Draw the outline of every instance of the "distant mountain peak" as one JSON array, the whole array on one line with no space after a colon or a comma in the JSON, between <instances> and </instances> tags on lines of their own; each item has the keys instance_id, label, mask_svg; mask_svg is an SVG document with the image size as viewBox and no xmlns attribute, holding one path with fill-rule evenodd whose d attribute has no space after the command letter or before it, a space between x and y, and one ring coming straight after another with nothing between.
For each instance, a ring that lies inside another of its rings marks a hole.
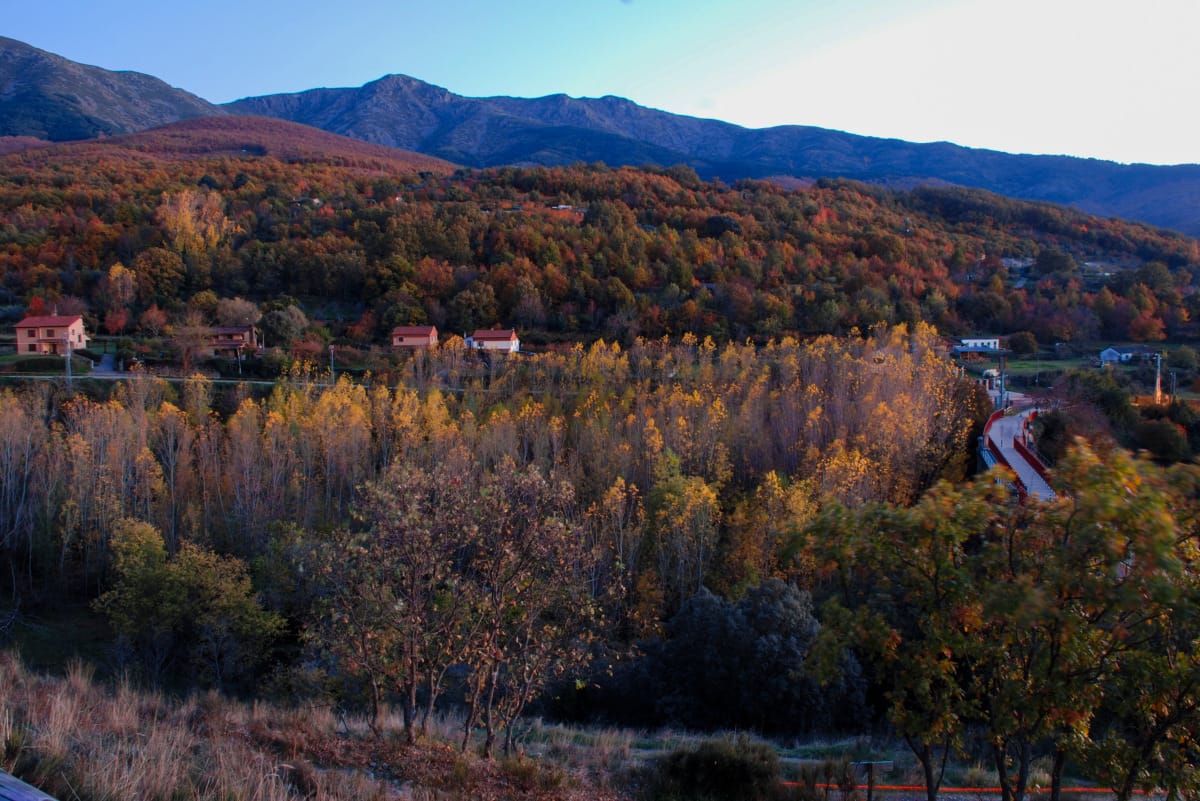
<instances>
[{"instance_id":1,"label":"distant mountain peak","mask_svg":"<svg viewBox=\"0 0 1200 801\"><path fill-rule=\"evenodd\" d=\"M183 119L224 114L224 110L190 93L170 86L158 78L133 71L112 71L77 63L10 38L0 37L0 136L29 136L52 141L77 140L138 131Z\"/></svg>"},{"instance_id":2,"label":"distant mountain peak","mask_svg":"<svg viewBox=\"0 0 1200 801\"><path fill-rule=\"evenodd\" d=\"M392 73L380 77L363 85L364 90L369 87L384 85L393 86L401 86L413 88L427 89L431 89L443 91L447 90L404 74L396 73Z\"/></svg>"},{"instance_id":3,"label":"distant mountain peak","mask_svg":"<svg viewBox=\"0 0 1200 801\"><path fill-rule=\"evenodd\" d=\"M1021 156L942 143L919 144L800 125L755 129L643 107L623 97L575 98L561 92L538 98L466 97L405 74L388 74L357 88L328 88L246 98L217 107L150 76L84 66L0 36L0 135L58 139L82 139L146 129L181 119L229 113L283 119L373 143L415 151L466 166L551 165L602 161L610 165L689 165L701 176L730 180L784 176L803 181L827 176L908 186L951 183L984 189L1012 197L1071 205L1094 214L1135 219L1200 235L1200 166L1153 167L1056 156Z\"/></svg>"},{"instance_id":4,"label":"distant mountain peak","mask_svg":"<svg viewBox=\"0 0 1200 801\"><path fill-rule=\"evenodd\" d=\"M1200 197L1200 168L1140 168L1066 157L1022 156L962 147L944 142L921 144L800 125L750 129L722 121L685 116L643 107L623 97L575 98L561 92L536 98L461 96L409 76L392 75L358 88L329 93L300 93L299 99L285 104L269 97L229 104L230 111L280 117L375 142L414 150L475 167L586 162L667 166L686 163L702 176L729 179L787 176L801 180L834 176L908 186L951 183L985 189L1012 197L1069 204L1097 215L1129 217L1200 235L1200 204L1176 202L1180 196Z\"/></svg>"}]
</instances>

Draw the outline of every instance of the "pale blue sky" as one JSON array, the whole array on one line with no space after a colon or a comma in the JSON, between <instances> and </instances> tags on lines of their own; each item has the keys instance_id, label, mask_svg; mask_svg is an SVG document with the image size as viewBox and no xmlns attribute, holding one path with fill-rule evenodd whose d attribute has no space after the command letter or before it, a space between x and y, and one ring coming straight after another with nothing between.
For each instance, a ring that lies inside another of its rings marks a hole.
<instances>
[{"instance_id":1,"label":"pale blue sky","mask_svg":"<svg viewBox=\"0 0 1200 801\"><path fill-rule=\"evenodd\" d=\"M918 141L942 141L1014 152L1067 154L1129 162L1200 163L1196 93L1200 83L1200 0L703 0L440 0L347 0L337 3L308 0L1 0L0 33L85 64L147 72L214 102L326 86L357 86L390 73L408 74L466 96L619 95L648 106L755 127L794 123Z\"/></svg>"}]
</instances>

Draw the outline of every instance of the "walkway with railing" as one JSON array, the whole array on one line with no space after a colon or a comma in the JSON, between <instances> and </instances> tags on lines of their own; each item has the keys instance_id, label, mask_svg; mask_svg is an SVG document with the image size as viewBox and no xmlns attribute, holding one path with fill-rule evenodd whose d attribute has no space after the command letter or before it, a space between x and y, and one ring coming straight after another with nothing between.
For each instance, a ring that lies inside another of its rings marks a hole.
<instances>
[{"instance_id":1,"label":"walkway with railing","mask_svg":"<svg viewBox=\"0 0 1200 801\"><path fill-rule=\"evenodd\" d=\"M1015 475L1019 491L1023 497L1030 495L1038 499L1047 500L1056 496L1049 484L1047 467L1030 447L1029 424L1040 411L1033 407L1019 410L1004 410L994 413L985 426L980 449L986 463L990 458L1009 467Z\"/></svg>"}]
</instances>

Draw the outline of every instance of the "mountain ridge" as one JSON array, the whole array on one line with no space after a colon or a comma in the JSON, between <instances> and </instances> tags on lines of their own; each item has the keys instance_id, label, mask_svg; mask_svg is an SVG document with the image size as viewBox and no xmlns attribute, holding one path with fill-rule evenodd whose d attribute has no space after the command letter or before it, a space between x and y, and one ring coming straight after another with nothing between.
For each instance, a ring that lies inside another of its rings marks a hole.
<instances>
[{"instance_id":1,"label":"mountain ridge","mask_svg":"<svg viewBox=\"0 0 1200 801\"><path fill-rule=\"evenodd\" d=\"M77 158L82 154L114 160L134 158L167 162L217 158L270 157L294 163L329 162L373 172L400 170L449 174L459 166L427 155L346 137L281 119L226 115L186 119L148 130L91 140L52 142L14 137L0 140L0 160L11 154L26 162Z\"/></svg>"},{"instance_id":2,"label":"mountain ridge","mask_svg":"<svg viewBox=\"0 0 1200 801\"><path fill-rule=\"evenodd\" d=\"M703 177L730 180L784 176L799 178L842 177L886 184L918 182L961 184L1016 198L1063 203L1097 215L1131 218L1200 236L1200 165L1129 165L1083 157L1012 154L943 142L915 143L893 138L869 137L811 126L792 125L758 129L651 109L619 97L575 98L560 93L530 99L502 96L467 98L409 76L388 75L357 88L324 89L240 99L223 107L231 112L277 116L357 138L426 153L477 168L515 164L559 165L576 162L667 166L678 163L694 167Z\"/></svg>"},{"instance_id":3,"label":"mountain ridge","mask_svg":"<svg viewBox=\"0 0 1200 801\"><path fill-rule=\"evenodd\" d=\"M358 87L322 88L245 98L217 106L150 76L86 66L0 36L0 137L34 137L53 140L93 138L133 132L199 116L246 115L283 119L363 141L409 150L473 168L603 162L610 165L658 166L689 165L703 177L732 181L744 178L814 179L823 177L846 178L888 185L954 184L983 189L1014 198L1059 203L1101 216L1138 220L1200 237L1200 165L1130 165L1080 157L1012 154L943 142L915 143L893 138L868 137L814 126L793 125L756 129L644 107L622 97L576 98L560 93L531 99L506 96L469 98L407 75L389 74Z\"/></svg>"},{"instance_id":4,"label":"mountain ridge","mask_svg":"<svg viewBox=\"0 0 1200 801\"><path fill-rule=\"evenodd\" d=\"M131 71L114 71L78 63L9 38L0 37L0 136L32 136L53 141L87 139L133 132L188 118L227 114L224 109L150 75Z\"/></svg>"}]
</instances>

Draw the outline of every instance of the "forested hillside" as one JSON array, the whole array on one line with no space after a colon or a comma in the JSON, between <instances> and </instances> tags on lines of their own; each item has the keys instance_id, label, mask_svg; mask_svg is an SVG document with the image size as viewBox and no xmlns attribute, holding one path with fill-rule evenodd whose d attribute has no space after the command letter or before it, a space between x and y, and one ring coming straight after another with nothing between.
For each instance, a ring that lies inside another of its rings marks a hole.
<instances>
[{"instance_id":1,"label":"forested hillside","mask_svg":"<svg viewBox=\"0 0 1200 801\"><path fill-rule=\"evenodd\" d=\"M1047 155L1020 155L958 146L947 142L918 143L859 135L812 126L788 125L755 129L643 107L621 97L575 98L560 94L537 98L465 97L405 75L388 75L357 88L328 88L242 99L221 107L229 112L277 117L377 143L414 150L476 168L516 165L562 166L580 161L628 166L687 164L704 177L733 181L750 178L846 178L886 185L952 184L983 189L1013 197L1059 203L1097 214L1151 222L1195 235L1200 229L1195 203L1200 166L1156 166Z\"/></svg>"},{"instance_id":2,"label":"forested hillside","mask_svg":"<svg viewBox=\"0 0 1200 801\"><path fill-rule=\"evenodd\" d=\"M433 710L446 684L471 711L466 730L486 726L489 750L550 681L653 635L703 586L735 597L770 578L794 580L805 572L795 554L802 528L825 500L909 502L938 478L960 479L970 470L972 433L987 413L986 401L933 350L931 333L878 330L873 338L716 347L711 341L640 342L627 351L605 343L492 364L452 346L414 357L398 385L325 384L300 371L259 399L244 386L219 390L200 376L176 386L145 375L116 385L110 398L61 395L43 385L0 393L0 515L9 626L25 611L89 601L113 629L105 657L155 684L182 675L227 690L279 685L313 693L311 668L348 683L337 692L349 703L374 708L386 700L402 700L413 738L419 709Z\"/></svg>"},{"instance_id":3,"label":"forested hillside","mask_svg":"<svg viewBox=\"0 0 1200 801\"><path fill-rule=\"evenodd\" d=\"M465 97L405 75L386 75L359 87L319 89L249 98L218 106L148 75L87 66L9 38L0 37L0 153L10 144L5 138L68 141L132 133L181 120L237 114L269 116L372 143L406 149L474 168L526 165L559 166L603 161L611 165L660 167L685 163L704 177L729 181L770 178L787 181L842 177L886 186L961 185L1026 199L1063 204L1101 216L1137 220L1195 235L1200 234L1196 200L1200 191L1200 166L1132 164L1063 156L1012 154L939 142L914 143L809 126L787 125L756 129L644 107L620 97L574 98L560 93L539 98Z\"/></svg>"},{"instance_id":4,"label":"forested hillside","mask_svg":"<svg viewBox=\"0 0 1200 801\"><path fill-rule=\"evenodd\" d=\"M200 377L175 385L146 375L73 397L45 384L0 392L0 488L6 634L20 636L29 614L46 624L64 606L86 601L107 628L93 657L149 684L176 682L292 698L327 694L375 720L386 702L399 707L409 741L421 739L437 710L462 709L461 747L478 731L484 753L511 748L516 718L529 707L564 717L710 729L733 725L780 736L888 731L906 740L937 787L941 754L955 751L992 760L1016 799L1023 796L1035 758L1118 787L1193 786L1196 778L1178 744L1200 726L1195 710L1195 468L1137 462L1114 448L1077 449L1058 465L1064 501L1020 503L994 475L963 485L987 400L932 349L931 331L876 328L870 336L755 345L638 340L629 350L606 344L490 362L452 345L411 358L395 386L357 384L299 370L259 398L244 384L221 389Z\"/></svg>"},{"instance_id":5,"label":"forested hillside","mask_svg":"<svg viewBox=\"0 0 1200 801\"><path fill-rule=\"evenodd\" d=\"M1194 792L1200 651L1196 468L1137 460L1101 439L1056 450L1059 499L1017 503L1002 472L973 481L976 436L992 405L977 383L944 357L944 334L1026 332L1025 343L1192 337L1200 247L1176 234L955 188L895 192L839 181L786 190L769 182L702 182L690 168L639 170L592 166L474 171L267 122L220 119L93 143L27 149L0 159L0 262L5 319L36 311L74 312L161 372L61 383L15 379L0 396L0 636L30 642L68 617L85 625L89 638L50 637L138 683L335 703L364 714L374 734L390 703L409 742L424 738L439 711L459 710L458 747L511 751L523 712L649 726L734 727L782 737L891 734L911 747L934 797L946 754L988 761L1009 799L1022 799L1036 768L1056 787L1067 769L1130 794L1140 786ZM242 366L271 380L219 382L193 369L211 324L235 318L261 326L269 347ZM1079 373L1067 416L1129 411L1128 395ZM497 324L518 329L526 352L496 357L466 349L457 335ZM392 326L417 323L442 329L438 348L399 352L387 347ZM1180 439L1200 425L1178 405L1148 409Z\"/></svg>"},{"instance_id":6,"label":"forested hillside","mask_svg":"<svg viewBox=\"0 0 1200 801\"><path fill-rule=\"evenodd\" d=\"M449 173L446 166L336 139L300 148L266 122L195 121L152 133L101 142L26 150L0 160L0 266L4 270L3 305L12 321L33 301L84 312L92 330L134 333L150 307L182 317L195 297L242 297L261 303L282 298L326 323L331 335L362 343L383 343L394 325L428 323L459 334L494 325L517 328L526 342L678 336L688 332L722 341L851 331L882 323L932 322L944 333L1032 331L1040 342L1187 336L1196 296L1190 289L1200 254L1196 241L1173 233L960 189L921 189L898 193L846 182L824 182L791 192L765 182L703 183L687 167L662 170L606 169L603 165Z\"/></svg>"}]
</instances>

